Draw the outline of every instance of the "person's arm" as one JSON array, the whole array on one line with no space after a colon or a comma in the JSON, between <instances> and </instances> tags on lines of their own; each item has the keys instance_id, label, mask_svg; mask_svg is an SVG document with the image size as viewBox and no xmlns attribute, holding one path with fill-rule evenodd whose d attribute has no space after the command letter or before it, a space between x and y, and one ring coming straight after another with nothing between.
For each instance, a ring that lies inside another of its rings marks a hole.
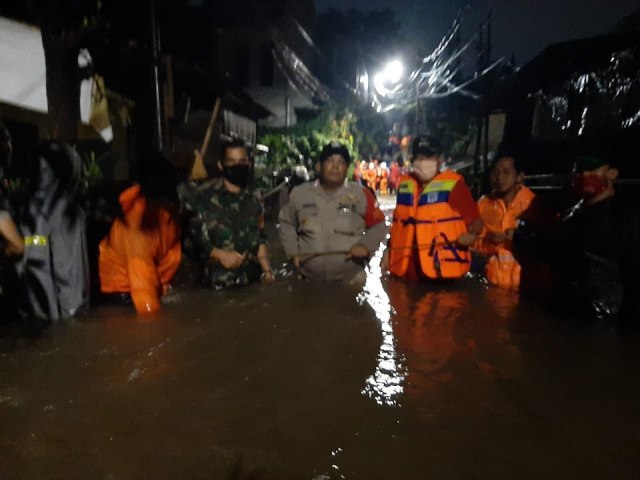
<instances>
[{"instance_id":1,"label":"person's arm","mask_svg":"<svg viewBox=\"0 0 640 480\"><path fill-rule=\"evenodd\" d=\"M170 282L179 267L182 256L180 240L180 229L176 220L173 216L169 216L164 219L159 233L162 237L163 251L160 252L160 257L158 261L157 268L163 292L168 291Z\"/></svg>"},{"instance_id":2,"label":"person's arm","mask_svg":"<svg viewBox=\"0 0 640 480\"><path fill-rule=\"evenodd\" d=\"M356 258L364 258L369 256L376 251L379 246L385 239L387 234L387 230L384 213L380 209L377 201L374 195L366 188L362 188L363 193L366 201L366 208L364 217L366 230L359 242L352 247L351 252L351 257Z\"/></svg>"},{"instance_id":3,"label":"person's arm","mask_svg":"<svg viewBox=\"0 0 640 480\"><path fill-rule=\"evenodd\" d=\"M266 243L262 243L259 247L257 257L258 261L260 264L264 281L269 283L274 280L274 275L270 263L268 248Z\"/></svg>"},{"instance_id":4,"label":"person's arm","mask_svg":"<svg viewBox=\"0 0 640 480\"><path fill-rule=\"evenodd\" d=\"M278 218L279 224L279 235L287 258L291 259L297 268L299 265L299 256L297 214L296 210L297 198L296 189L293 189L289 202L280 210Z\"/></svg>"},{"instance_id":5,"label":"person's arm","mask_svg":"<svg viewBox=\"0 0 640 480\"><path fill-rule=\"evenodd\" d=\"M477 204L473 198L471 192L464 182L460 179L456 184L451 192L449 200L452 207L460 213L467 227L467 232L460 235L457 240L458 245L467 247L473 244L482 231L484 224L481 217Z\"/></svg>"},{"instance_id":6,"label":"person's arm","mask_svg":"<svg viewBox=\"0 0 640 480\"><path fill-rule=\"evenodd\" d=\"M2 211L0 214L0 236L7 242L3 253L9 257L21 257L24 253L24 241L16 226L8 212Z\"/></svg>"}]
</instances>

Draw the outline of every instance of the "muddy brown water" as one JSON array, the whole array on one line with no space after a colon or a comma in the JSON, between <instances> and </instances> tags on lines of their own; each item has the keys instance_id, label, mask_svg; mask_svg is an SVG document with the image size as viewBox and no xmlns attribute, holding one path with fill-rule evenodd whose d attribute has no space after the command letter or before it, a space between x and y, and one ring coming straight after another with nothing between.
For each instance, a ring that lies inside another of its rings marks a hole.
<instances>
[{"instance_id":1,"label":"muddy brown water","mask_svg":"<svg viewBox=\"0 0 640 480\"><path fill-rule=\"evenodd\" d=\"M128 307L102 306L73 321L52 325L39 340L21 340L3 349L0 358L0 478L5 479L448 479L575 478L640 479L640 354L638 334L590 328L560 319L516 294L489 287L471 278L445 285L411 284L379 277L375 260L365 288L312 284L288 276L271 285L255 285L238 291L216 292L189 287L178 288L168 298L160 315L145 323Z\"/></svg>"}]
</instances>

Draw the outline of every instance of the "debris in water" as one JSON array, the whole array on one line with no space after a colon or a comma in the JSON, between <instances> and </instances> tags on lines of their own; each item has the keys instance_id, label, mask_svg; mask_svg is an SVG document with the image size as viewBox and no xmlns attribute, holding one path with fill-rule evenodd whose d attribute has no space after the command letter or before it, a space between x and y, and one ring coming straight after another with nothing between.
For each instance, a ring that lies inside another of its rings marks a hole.
<instances>
[{"instance_id":1,"label":"debris in water","mask_svg":"<svg viewBox=\"0 0 640 480\"><path fill-rule=\"evenodd\" d=\"M130 374L128 378L129 383L139 377L142 372L143 371L139 368L135 368Z\"/></svg>"}]
</instances>

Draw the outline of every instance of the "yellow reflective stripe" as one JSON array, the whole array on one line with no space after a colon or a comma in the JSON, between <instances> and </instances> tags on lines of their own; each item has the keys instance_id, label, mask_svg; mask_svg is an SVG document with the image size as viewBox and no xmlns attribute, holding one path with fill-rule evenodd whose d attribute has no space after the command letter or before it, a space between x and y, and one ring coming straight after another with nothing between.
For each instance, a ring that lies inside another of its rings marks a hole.
<instances>
[{"instance_id":1,"label":"yellow reflective stripe","mask_svg":"<svg viewBox=\"0 0 640 480\"><path fill-rule=\"evenodd\" d=\"M414 189L414 182L410 181L403 181L399 186L399 190L398 188L399 193L413 193Z\"/></svg>"},{"instance_id":2,"label":"yellow reflective stripe","mask_svg":"<svg viewBox=\"0 0 640 480\"><path fill-rule=\"evenodd\" d=\"M442 180L440 181L432 181L424 188L423 193L438 191L452 191L454 187L458 180Z\"/></svg>"},{"instance_id":3,"label":"yellow reflective stripe","mask_svg":"<svg viewBox=\"0 0 640 480\"><path fill-rule=\"evenodd\" d=\"M48 240L47 236L39 235L30 235L32 236L28 236L24 237L24 244L27 246L45 246L48 244Z\"/></svg>"}]
</instances>

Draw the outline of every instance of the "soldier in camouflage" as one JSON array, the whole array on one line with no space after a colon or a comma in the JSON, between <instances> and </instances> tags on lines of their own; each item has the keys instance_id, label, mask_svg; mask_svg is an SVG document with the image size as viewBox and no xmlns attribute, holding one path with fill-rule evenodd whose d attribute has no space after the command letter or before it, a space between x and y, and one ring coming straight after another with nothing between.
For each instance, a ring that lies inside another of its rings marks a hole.
<instances>
[{"instance_id":1,"label":"soldier in camouflage","mask_svg":"<svg viewBox=\"0 0 640 480\"><path fill-rule=\"evenodd\" d=\"M192 182L182 185L179 193L185 210L191 214L185 242L185 252L202 264L201 282L206 286L218 289L247 285L262 278L269 283L274 279L269 260L263 221L263 208L260 200L255 193L247 187L250 171L250 164L248 152L243 142L236 140L222 144L219 166L223 176L200 184Z\"/></svg>"}]
</instances>

